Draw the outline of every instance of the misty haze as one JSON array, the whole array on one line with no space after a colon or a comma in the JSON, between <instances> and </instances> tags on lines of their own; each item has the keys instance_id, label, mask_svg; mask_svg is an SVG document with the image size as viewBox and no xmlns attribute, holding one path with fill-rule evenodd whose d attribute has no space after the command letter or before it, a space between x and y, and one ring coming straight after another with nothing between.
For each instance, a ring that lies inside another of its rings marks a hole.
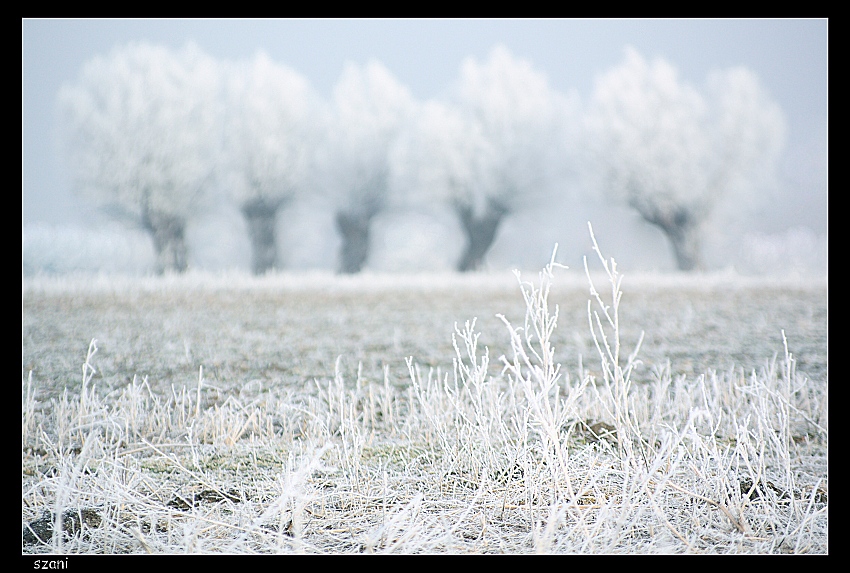
<instances>
[{"instance_id":1,"label":"misty haze","mask_svg":"<svg viewBox=\"0 0 850 573\"><path fill-rule=\"evenodd\" d=\"M75 554L828 554L828 311L826 133L826 20L24 20L22 292L22 559L55 564Z\"/></svg>"},{"instance_id":2,"label":"misty haze","mask_svg":"<svg viewBox=\"0 0 850 573\"><path fill-rule=\"evenodd\" d=\"M246 60L213 58L191 43L177 50L146 43L130 43L89 59L74 80L63 84L54 103L63 177L88 212L89 225L30 223L24 226L23 265L24 275L80 271L140 274L195 270L240 270L261 274L270 270L421 271L534 268L544 263L556 242L563 262L575 267L589 251L583 229L589 220L608 238L625 268L643 270L730 270L745 274L824 273L826 266L826 234L803 223L767 232L760 215L776 200L783 177L780 161L788 143L787 117L755 73L743 66L716 70L696 84L680 78L674 61L646 57L631 47L623 51L621 63L596 75L591 93L553 89L544 70L496 45L483 60L468 56L440 96L420 100L376 58L362 65L349 62L325 99L301 72L258 51Z\"/></svg>"}]
</instances>

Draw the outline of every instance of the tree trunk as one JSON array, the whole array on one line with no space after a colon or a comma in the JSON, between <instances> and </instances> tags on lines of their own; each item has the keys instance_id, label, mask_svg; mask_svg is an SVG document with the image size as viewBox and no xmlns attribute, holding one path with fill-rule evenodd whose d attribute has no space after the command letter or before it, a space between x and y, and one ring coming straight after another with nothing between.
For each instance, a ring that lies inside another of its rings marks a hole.
<instances>
[{"instance_id":1,"label":"tree trunk","mask_svg":"<svg viewBox=\"0 0 850 573\"><path fill-rule=\"evenodd\" d=\"M671 242L678 269L684 271L700 270L704 268L701 250L701 231L698 218L683 207L670 213L653 213L649 216L643 212L645 220L659 227L665 234Z\"/></svg>"},{"instance_id":2,"label":"tree trunk","mask_svg":"<svg viewBox=\"0 0 850 573\"><path fill-rule=\"evenodd\" d=\"M354 214L342 212L338 212L336 216L336 225L342 237L343 242L340 253L339 273L352 274L360 272L368 259L370 247L370 226L372 215L368 214Z\"/></svg>"},{"instance_id":3,"label":"tree trunk","mask_svg":"<svg viewBox=\"0 0 850 573\"><path fill-rule=\"evenodd\" d=\"M502 219L509 210L503 205L495 201L490 201L487 210L483 216L476 217L471 207L465 205L456 207L467 239L466 248L458 264L457 269L462 272L477 270L482 264L485 256L493 242Z\"/></svg>"},{"instance_id":4,"label":"tree trunk","mask_svg":"<svg viewBox=\"0 0 850 573\"><path fill-rule=\"evenodd\" d=\"M245 201L241 209L247 223L252 247L252 272L256 275L261 275L275 268L277 263L276 224L277 213L282 203L281 201L272 201L261 198Z\"/></svg>"},{"instance_id":5,"label":"tree trunk","mask_svg":"<svg viewBox=\"0 0 850 573\"><path fill-rule=\"evenodd\" d=\"M687 271L700 270L704 268L701 253L701 245L700 236L695 228L685 228L667 233L672 245L677 264L679 270Z\"/></svg>"},{"instance_id":6,"label":"tree trunk","mask_svg":"<svg viewBox=\"0 0 850 573\"><path fill-rule=\"evenodd\" d=\"M161 275L168 271L181 273L187 271L187 249L185 239L185 219L181 217L156 211L148 211L143 216L143 227L152 235L156 254L156 272Z\"/></svg>"}]
</instances>

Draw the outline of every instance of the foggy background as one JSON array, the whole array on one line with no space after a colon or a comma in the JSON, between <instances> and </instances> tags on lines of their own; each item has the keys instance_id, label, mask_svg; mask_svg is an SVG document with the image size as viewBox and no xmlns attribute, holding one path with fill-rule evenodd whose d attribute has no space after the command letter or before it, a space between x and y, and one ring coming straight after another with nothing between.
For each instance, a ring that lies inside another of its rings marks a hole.
<instances>
[{"instance_id":1,"label":"foggy background","mask_svg":"<svg viewBox=\"0 0 850 573\"><path fill-rule=\"evenodd\" d=\"M123 226L71 192L71 179L62 166L57 138L57 95L62 85L76 81L85 62L135 40L180 50L190 40L212 57L224 60L249 59L259 50L304 75L321 97L329 100L347 62L379 61L420 101L445 97L468 56L483 62L498 44L545 73L552 89L589 101L598 77L623 62L625 47L632 47L648 60L662 58L677 70L679 80L700 88L712 71L741 65L753 72L784 114L787 128L776 185L745 204L730 195L718 206L704 248L707 268L752 273L826 273L827 212L827 20L765 20L215 20L26 20L22 21L22 253L24 273L83 271L150 273L154 252L146 235ZM676 265L665 236L631 209L576 183L545 207L516 212L504 220L486 259L487 268L538 268L547 261L555 241L559 244L559 261L577 269L590 248L586 224L590 220L602 247L624 269L670 271ZM462 232L451 212L437 208L426 212L383 212L372 221L372 252L364 269L378 271L452 270L462 248ZM279 267L285 269L335 269L340 245L331 213L297 201L278 215ZM223 207L187 227L190 268L250 270L250 243L239 212Z\"/></svg>"}]
</instances>

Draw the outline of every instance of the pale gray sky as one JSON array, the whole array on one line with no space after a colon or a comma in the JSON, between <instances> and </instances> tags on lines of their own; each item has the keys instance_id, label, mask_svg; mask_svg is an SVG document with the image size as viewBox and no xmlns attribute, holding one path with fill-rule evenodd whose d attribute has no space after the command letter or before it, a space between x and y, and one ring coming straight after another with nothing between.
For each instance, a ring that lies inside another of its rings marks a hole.
<instances>
[{"instance_id":1,"label":"pale gray sky","mask_svg":"<svg viewBox=\"0 0 850 573\"><path fill-rule=\"evenodd\" d=\"M681 78L699 87L712 69L743 65L754 71L786 114L790 131L782 168L783 182L776 201L766 210L758 224L767 233L804 225L819 233L826 231L827 189L827 19L714 20L668 19L657 20L559 19L309 19L87 20L23 19L22 28L22 222L83 223L86 213L61 172L55 145L54 99L61 84L75 80L85 60L131 41L147 41L177 48L192 40L210 55L223 59L247 57L261 49L280 62L302 72L320 92L328 97L347 60L362 63L373 57L385 64L420 100L440 95L455 79L465 56L485 57L494 45L501 44L547 73L552 86L563 91L577 90L582 99L589 98L595 76L621 62L626 45L631 45L647 58L662 57L678 68Z\"/></svg>"}]
</instances>

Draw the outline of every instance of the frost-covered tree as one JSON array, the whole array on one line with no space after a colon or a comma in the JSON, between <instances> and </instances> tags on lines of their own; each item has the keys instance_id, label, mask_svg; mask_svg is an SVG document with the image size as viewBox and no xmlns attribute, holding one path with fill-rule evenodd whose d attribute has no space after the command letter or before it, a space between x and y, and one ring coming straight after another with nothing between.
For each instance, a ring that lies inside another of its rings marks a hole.
<instances>
[{"instance_id":1,"label":"frost-covered tree","mask_svg":"<svg viewBox=\"0 0 850 573\"><path fill-rule=\"evenodd\" d=\"M296 71L273 61L263 52L259 52L252 59L225 64L223 130L223 160L227 188L237 202L246 221L252 244L252 272L261 275L277 265L276 223L279 210L304 190L314 154L315 143L321 132L318 127L316 98L307 80Z\"/></svg>"},{"instance_id":2,"label":"frost-covered tree","mask_svg":"<svg viewBox=\"0 0 850 573\"><path fill-rule=\"evenodd\" d=\"M470 57L463 64L452 97L446 102L430 102L423 106L413 127L400 142L395 158L399 179L426 197L448 201L457 215L465 235L466 245L457 266L461 272L479 268L496 237L499 227L505 216L543 197L556 161L564 161L565 126L574 110L572 101L550 88L546 76L535 70L529 62L515 58L503 47L495 47L483 64Z\"/></svg>"},{"instance_id":3,"label":"frost-covered tree","mask_svg":"<svg viewBox=\"0 0 850 573\"><path fill-rule=\"evenodd\" d=\"M103 206L112 213L145 229L152 237L157 257L157 270L183 272L187 267L186 224L202 204L210 184L215 163L217 122L216 89L218 79L216 62L190 44L177 52L140 42L114 49L109 55L96 57L85 64L77 81L60 88L58 101L64 155L76 191Z\"/></svg>"},{"instance_id":4,"label":"frost-covered tree","mask_svg":"<svg viewBox=\"0 0 850 573\"><path fill-rule=\"evenodd\" d=\"M370 61L364 66L348 63L334 89L327 124L326 144L323 165L328 195L333 203L336 225L342 239L339 264L339 271L343 273L358 273L367 261L370 249L370 226L374 216L386 208L390 199L388 150L417 105L408 89L403 85L378 61Z\"/></svg>"},{"instance_id":5,"label":"frost-covered tree","mask_svg":"<svg viewBox=\"0 0 850 573\"><path fill-rule=\"evenodd\" d=\"M704 94L680 81L674 68L664 60L648 61L630 47L623 63L599 78L595 87L588 124L595 140L595 150L603 172L604 184L614 196L623 199L648 222L660 228L670 241L679 270L702 269L701 245L704 226L718 200L730 189L753 189L758 178L769 177L783 142L785 124L780 108L770 99L751 72L741 67L711 74Z\"/></svg>"},{"instance_id":6,"label":"frost-covered tree","mask_svg":"<svg viewBox=\"0 0 850 573\"><path fill-rule=\"evenodd\" d=\"M392 187L404 195L406 204L423 211L438 203L448 203L456 212L467 235L465 250L457 268L466 271L474 267L473 259L480 262L493 240L501 218L506 213L506 205L497 197L491 197L480 191L496 187L489 179L493 176L491 166L495 152L491 142L485 138L480 125L456 106L444 101L430 100L421 106L414 120L409 124L392 149Z\"/></svg>"}]
</instances>

